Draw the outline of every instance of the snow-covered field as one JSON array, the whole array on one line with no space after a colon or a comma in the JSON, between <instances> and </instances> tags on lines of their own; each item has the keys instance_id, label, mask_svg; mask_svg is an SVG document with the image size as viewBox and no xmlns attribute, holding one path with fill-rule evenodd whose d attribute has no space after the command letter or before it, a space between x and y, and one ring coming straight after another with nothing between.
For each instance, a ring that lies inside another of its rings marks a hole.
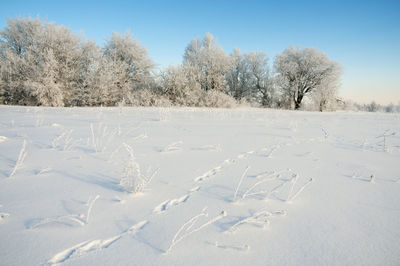
<instances>
[{"instance_id":1,"label":"snow-covered field","mask_svg":"<svg viewBox=\"0 0 400 266\"><path fill-rule=\"evenodd\" d=\"M50 265L60 263L64 265L341 265L394 265L400 263L400 116L396 114L358 113L321 113L250 109L220 110L214 109L93 108L41 108L0 106L0 265Z\"/></svg>"}]
</instances>

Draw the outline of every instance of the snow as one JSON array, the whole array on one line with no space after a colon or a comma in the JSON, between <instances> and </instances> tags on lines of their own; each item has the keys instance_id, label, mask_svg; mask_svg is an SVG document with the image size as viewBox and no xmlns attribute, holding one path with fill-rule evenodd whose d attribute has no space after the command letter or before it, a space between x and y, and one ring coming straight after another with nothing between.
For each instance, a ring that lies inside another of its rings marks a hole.
<instances>
[{"instance_id":1,"label":"snow","mask_svg":"<svg viewBox=\"0 0 400 266\"><path fill-rule=\"evenodd\" d=\"M0 106L0 265L286 265L347 265L351 264L394 265L400 261L400 159L400 114L334 112L322 113L258 109L123 108L50 108ZM130 193L121 180L140 175L153 177L141 184L139 193Z\"/></svg>"}]
</instances>

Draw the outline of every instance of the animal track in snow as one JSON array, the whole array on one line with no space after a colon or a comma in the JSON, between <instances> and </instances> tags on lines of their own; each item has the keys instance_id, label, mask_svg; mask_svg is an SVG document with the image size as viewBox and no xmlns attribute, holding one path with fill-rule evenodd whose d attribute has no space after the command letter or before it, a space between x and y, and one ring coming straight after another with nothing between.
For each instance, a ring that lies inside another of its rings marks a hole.
<instances>
[{"instance_id":1,"label":"animal track in snow","mask_svg":"<svg viewBox=\"0 0 400 266\"><path fill-rule=\"evenodd\" d=\"M61 263L71 258L78 257L85 255L93 251L98 251L107 248L118 240L122 237L126 235L134 235L149 222L145 220L134 225L122 233L106 239L101 239L85 241L62 251L53 256L47 263L51 265Z\"/></svg>"},{"instance_id":2,"label":"animal track in snow","mask_svg":"<svg viewBox=\"0 0 400 266\"><path fill-rule=\"evenodd\" d=\"M192 193L195 192L196 192L200 190L200 186L197 186L193 188L188 191Z\"/></svg>"},{"instance_id":3,"label":"animal track in snow","mask_svg":"<svg viewBox=\"0 0 400 266\"><path fill-rule=\"evenodd\" d=\"M255 153L255 151L250 151L242 153L237 156L238 159L242 159L246 158L250 155Z\"/></svg>"},{"instance_id":4,"label":"animal track in snow","mask_svg":"<svg viewBox=\"0 0 400 266\"><path fill-rule=\"evenodd\" d=\"M262 151L258 154L261 156L269 158L272 158L273 153L278 150L278 149L282 147L281 146L280 144L277 144L269 148L264 148L260 150Z\"/></svg>"},{"instance_id":5,"label":"animal track in snow","mask_svg":"<svg viewBox=\"0 0 400 266\"><path fill-rule=\"evenodd\" d=\"M219 166L217 166L206 172L202 175L196 178L195 177L195 182L201 182L215 175L219 172L221 171L222 167L220 164Z\"/></svg>"},{"instance_id":6,"label":"animal track in snow","mask_svg":"<svg viewBox=\"0 0 400 266\"><path fill-rule=\"evenodd\" d=\"M166 153L178 151L182 150L181 146L183 143L183 141L176 141L178 142L174 142L169 144L164 148L160 151L163 153Z\"/></svg>"},{"instance_id":7,"label":"animal track in snow","mask_svg":"<svg viewBox=\"0 0 400 266\"><path fill-rule=\"evenodd\" d=\"M205 180L210 178L215 175L222 170L223 167L227 166L236 162L238 158L239 159L243 159L248 158L248 156L255 153L255 151L249 151L240 154L236 156L236 159L232 158L225 159L221 164L209 170L202 175L199 176L194 179L195 182L201 182Z\"/></svg>"},{"instance_id":8,"label":"animal track in snow","mask_svg":"<svg viewBox=\"0 0 400 266\"><path fill-rule=\"evenodd\" d=\"M132 140L136 141L137 140L144 139L148 138L148 135L146 133L142 133L144 134L141 134L133 138Z\"/></svg>"},{"instance_id":9,"label":"animal track in snow","mask_svg":"<svg viewBox=\"0 0 400 266\"><path fill-rule=\"evenodd\" d=\"M36 173L36 175L40 175L48 173L52 171L52 168L48 167L46 168L42 168L41 170L37 170Z\"/></svg>"},{"instance_id":10,"label":"animal track in snow","mask_svg":"<svg viewBox=\"0 0 400 266\"><path fill-rule=\"evenodd\" d=\"M167 200L162 203L156 207L154 208L153 212L159 214L166 211L167 210L172 207L180 204L185 202L189 199L190 195L188 194L176 199Z\"/></svg>"},{"instance_id":11,"label":"animal track in snow","mask_svg":"<svg viewBox=\"0 0 400 266\"><path fill-rule=\"evenodd\" d=\"M204 145L204 146L193 148L192 149L192 150L205 151L221 151L222 149L220 145Z\"/></svg>"}]
</instances>

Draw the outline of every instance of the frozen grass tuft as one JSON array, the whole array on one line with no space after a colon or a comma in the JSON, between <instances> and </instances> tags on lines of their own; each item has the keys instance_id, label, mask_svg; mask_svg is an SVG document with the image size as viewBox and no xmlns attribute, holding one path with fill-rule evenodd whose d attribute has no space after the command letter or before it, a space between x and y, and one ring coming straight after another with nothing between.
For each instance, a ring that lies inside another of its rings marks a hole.
<instances>
[{"instance_id":1,"label":"frozen grass tuft","mask_svg":"<svg viewBox=\"0 0 400 266\"><path fill-rule=\"evenodd\" d=\"M383 142L382 147L383 151L385 152L389 151L387 145L387 138L391 136L395 136L396 134L396 132L392 131L391 133L391 130L386 130L383 134L375 138L383 138Z\"/></svg>"},{"instance_id":2,"label":"frozen grass tuft","mask_svg":"<svg viewBox=\"0 0 400 266\"><path fill-rule=\"evenodd\" d=\"M90 141L93 148L96 153L105 151L109 143L114 139L115 135L117 135L120 129L117 129L113 131L108 130L108 126L103 126L103 123L99 123L97 127L97 129L95 129L93 124L91 122L90 126L90 130L91 136Z\"/></svg>"},{"instance_id":3,"label":"frozen grass tuft","mask_svg":"<svg viewBox=\"0 0 400 266\"><path fill-rule=\"evenodd\" d=\"M129 158L127 162L125 167L123 176L119 184L124 188L124 190L130 193L138 193L143 191L148 185L156 174L157 170L150 174L142 174L141 168L139 164L136 160L132 147L125 143L123 144L128 154Z\"/></svg>"},{"instance_id":4,"label":"frozen grass tuft","mask_svg":"<svg viewBox=\"0 0 400 266\"><path fill-rule=\"evenodd\" d=\"M74 130L70 130L63 132L60 136L56 137L52 142L52 148L61 150L66 151L66 150L70 150L72 146L72 139L71 135L73 131Z\"/></svg>"},{"instance_id":5,"label":"frozen grass tuft","mask_svg":"<svg viewBox=\"0 0 400 266\"><path fill-rule=\"evenodd\" d=\"M168 108L159 108L158 111L158 117L159 115L158 120L164 122L165 122L169 120L171 115L170 112Z\"/></svg>"}]
</instances>

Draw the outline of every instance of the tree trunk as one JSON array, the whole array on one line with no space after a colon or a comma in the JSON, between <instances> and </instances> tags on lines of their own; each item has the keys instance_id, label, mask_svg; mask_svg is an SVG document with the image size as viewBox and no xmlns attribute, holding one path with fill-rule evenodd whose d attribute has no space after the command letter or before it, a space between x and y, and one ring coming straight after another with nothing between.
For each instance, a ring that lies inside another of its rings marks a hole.
<instances>
[{"instance_id":1,"label":"tree trunk","mask_svg":"<svg viewBox=\"0 0 400 266\"><path fill-rule=\"evenodd\" d=\"M326 101L322 100L320 101L319 110L321 112L323 112L324 108L325 110Z\"/></svg>"},{"instance_id":2,"label":"tree trunk","mask_svg":"<svg viewBox=\"0 0 400 266\"><path fill-rule=\"evenodd\" d=\"M303 94L299 94L295 100L295 110L296 110L300 109L301 105L301 102L303 98Z\"/></svg>"}]
</instances>

